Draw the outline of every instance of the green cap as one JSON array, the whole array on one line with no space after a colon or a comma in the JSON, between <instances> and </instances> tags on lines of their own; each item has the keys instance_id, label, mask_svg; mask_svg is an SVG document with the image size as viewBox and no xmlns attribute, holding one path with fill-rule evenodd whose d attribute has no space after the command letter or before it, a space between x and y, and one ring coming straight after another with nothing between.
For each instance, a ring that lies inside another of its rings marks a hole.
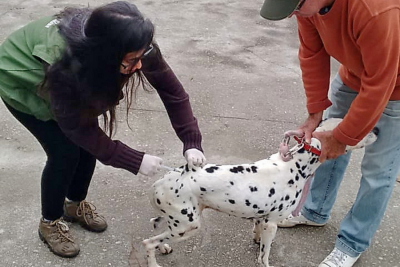
<instances>
[{"instance_id":1,"label":"green cap","mask_svg":"<svg viewBox=\"0 0 400 267\"><path fill-rule=\"evenodd\" d=\"M280 20L285 18L289 16L296 8L299 3L299 0L265 0L260 12L260 14L263 18L271 20Z\"/></svg>"}]
</instances>

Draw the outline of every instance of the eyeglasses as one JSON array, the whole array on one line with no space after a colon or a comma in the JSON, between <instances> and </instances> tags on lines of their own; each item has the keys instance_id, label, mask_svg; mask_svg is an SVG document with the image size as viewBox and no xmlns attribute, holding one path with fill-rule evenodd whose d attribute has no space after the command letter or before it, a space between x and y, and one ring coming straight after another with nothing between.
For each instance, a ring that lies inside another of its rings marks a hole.
<instances>
[{"instance_id":1,"label":"eyeglasses","mask_svg":"<svg viewBox=\"0 0 400 267\"><path fill-rule=\"evenodd\" d=\"M153 45L151 43L141 56L134 58L130 60L129 61L129 65L124 65L126 64L121 63L121 66L125 69L129 67L127 66L135 66L139 61L147 56L151 53L153 49Z\"/></svg>"},{"instance_id":2,"label":"eyeglasses","mask_svg":"<svg viewBox=\"0 0 400 267\"><path fill-rule=\"evenodd\" d=\"M301 9L304 4L306 0L301 0L303 1L300 1L296 8L293 12L298 11Z\"/></svg>"}]
</instances>

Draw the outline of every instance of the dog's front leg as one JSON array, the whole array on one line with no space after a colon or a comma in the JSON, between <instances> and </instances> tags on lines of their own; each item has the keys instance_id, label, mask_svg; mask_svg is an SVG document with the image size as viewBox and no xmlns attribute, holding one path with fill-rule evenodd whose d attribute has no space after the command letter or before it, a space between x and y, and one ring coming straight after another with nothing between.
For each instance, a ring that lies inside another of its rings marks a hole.
<instances>
[{"instance_id":1,"label":"dog's front leg","mask_svg":"<svg viewBox=\"0 0 400 267\"><path fill-rule=\"evenodd\" d=\"M253 219L254 226L253 229L253 239L256 244L260 244L261 234L262 228L261 219Z\"/></svg>"},{"instance_id":2,"label":"dog's front leg","mask_svg":"<svg viewBox=\"0 0 400 267\"><path fill-rule=\"evenodd\" d=\"M261 224L261 237L260 250L260 254L258 260L259 263L263 264L263 266L267 267L271 267L273 266L269 266L269 256L272 242L275 237L277 229L277 224L275 223L263 221L259 224Z\"/></svg>"}]
</instances>

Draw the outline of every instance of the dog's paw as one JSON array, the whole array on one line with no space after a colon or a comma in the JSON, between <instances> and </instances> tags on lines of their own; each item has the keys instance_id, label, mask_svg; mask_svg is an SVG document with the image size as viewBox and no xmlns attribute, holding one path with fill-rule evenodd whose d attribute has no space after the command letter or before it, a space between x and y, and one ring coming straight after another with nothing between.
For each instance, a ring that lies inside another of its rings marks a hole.
<instances>
[{"instance_id":1,"label":"dog's paw","mask_svg":"<svg viewBox=\"0 0 400 267\"><path fill-rule=\"evenodd\" d=\"M158 247L159 251L160 249L161 254L165 255L169 254L173 252L173 250L170 245L166 244L164 244L159 246Z\"/></svg>"},{"instance_id":2,"label":"dog's paw","mask_svg":"<svg viewBox=\"0 0 400 267\"><path fill-rule=\"evenodd\" d=\"M270 265L269 266L268 260L267 258L266 262L264 262L263 257L260 255L258 258L258 264L259 262L260 266L265 267L275 267Z\"/></svg>"}]
</instances>

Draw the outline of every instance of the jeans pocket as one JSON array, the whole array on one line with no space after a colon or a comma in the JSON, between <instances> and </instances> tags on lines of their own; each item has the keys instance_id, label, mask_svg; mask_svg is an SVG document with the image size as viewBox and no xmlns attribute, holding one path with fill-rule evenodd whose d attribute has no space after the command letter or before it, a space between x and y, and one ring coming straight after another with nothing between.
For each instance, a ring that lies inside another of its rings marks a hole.
<instances>
[{"instance_id":1,"label":"jeans pocket","mask_svg":"<svg viewBox=\"0 0 400 267\"><path fill-rule=\"evenodd\" d=\"M384 115L394 118L400 118L400 100L395 100L393 101L389 101L383 112Z\"/></svg>"}]
</instances>

